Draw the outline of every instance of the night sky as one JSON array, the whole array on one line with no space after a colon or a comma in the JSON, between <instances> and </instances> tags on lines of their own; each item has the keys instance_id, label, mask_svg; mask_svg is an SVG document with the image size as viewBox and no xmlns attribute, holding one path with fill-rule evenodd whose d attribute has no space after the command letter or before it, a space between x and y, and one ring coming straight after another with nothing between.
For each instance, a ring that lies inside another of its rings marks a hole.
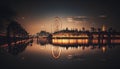
<instances>
[{"instance_id":1,"label":"night sky","mask_svg":"<svg viewBox=\"0 0 120 69\"><path fill-rule=\"evenodd\" d=\"M38 27L42 26L40 25L45 23L40 20L42 19L46 19L46 17L53 17L58 16L68 18L66 17L75 16L86 16L91 18L91 20L93 16L94 20L95 18L94 23L96 27L99 26L100 23L103 23L101 22L99 17L101 16L105 16L103 24L107 25L108 27L110 26L116 29L120 29L119 26L119 21L120 23L119 16L119 2L114 0L110 1L104 1L100 0L96 1L88 0L89 1L85 0L3 0L3 1L1 0L0 3L1 14L9 18L13 18L11 17L14 16L18 19L17 20L29 33L34 34L38 32L41 28ZM68 27L70 26L66 26L64 27ZM4 23L0 24L3 25L3 24ZM11 13L12 10L12 15ZM81 25L80 23L79 25Z\"/></svg>"}]
</instances>

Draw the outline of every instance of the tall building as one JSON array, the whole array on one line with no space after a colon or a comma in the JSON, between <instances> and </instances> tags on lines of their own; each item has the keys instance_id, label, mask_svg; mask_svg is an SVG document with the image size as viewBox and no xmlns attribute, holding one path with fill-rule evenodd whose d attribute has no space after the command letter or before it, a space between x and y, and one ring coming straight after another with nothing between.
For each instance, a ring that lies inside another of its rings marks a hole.
<instances>
[{"instance_id":1,"label":"tall building","mask_svg":"<svg viewBox=\"0 0 120 69\"><path fill-rule=\"evenodd\" d=\"M102 27L102 31L106 31L106 26L104 24Z\"/></svg>"}]
</instances>

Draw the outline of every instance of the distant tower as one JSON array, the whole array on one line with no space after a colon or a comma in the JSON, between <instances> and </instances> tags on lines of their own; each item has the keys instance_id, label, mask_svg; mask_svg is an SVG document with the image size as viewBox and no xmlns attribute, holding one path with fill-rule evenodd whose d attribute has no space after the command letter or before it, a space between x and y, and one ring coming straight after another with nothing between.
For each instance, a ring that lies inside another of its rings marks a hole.
<instances>
[{"instance_id":1,"label":"distant tower","mask_svg":"<svg viewBox=\"0 0 120 69\"><path fill-rule=\"evenodd\" d=\"M51 33L53 33L52 28L52 23L51 26Z\"/></svg>"},{"instance_id":2,"label":"distant tower","mask_svg":"<svg viewBox=\"0 0 120 69\"><path fill-rule=\"evenodd\" d=\"M106 26L104 24L102 27L102 31L106 31Z\"/></svg>"}]
</instances>

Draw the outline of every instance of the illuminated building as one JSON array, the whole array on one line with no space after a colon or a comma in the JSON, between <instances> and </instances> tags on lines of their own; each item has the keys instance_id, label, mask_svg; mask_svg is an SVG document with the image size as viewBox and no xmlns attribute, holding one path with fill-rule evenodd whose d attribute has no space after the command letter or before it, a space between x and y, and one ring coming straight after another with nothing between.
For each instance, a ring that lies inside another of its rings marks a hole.
<instances>
[{"instance_id":1,"label":"illuminated building","mask_svg":"<svg viewBox=\"0 0 120 69\"><path fill-rule=\"evenodd\" d=\"M102 31L106 31L106 26L104 24L102 27Z\"/></svg>"}]
</instances>

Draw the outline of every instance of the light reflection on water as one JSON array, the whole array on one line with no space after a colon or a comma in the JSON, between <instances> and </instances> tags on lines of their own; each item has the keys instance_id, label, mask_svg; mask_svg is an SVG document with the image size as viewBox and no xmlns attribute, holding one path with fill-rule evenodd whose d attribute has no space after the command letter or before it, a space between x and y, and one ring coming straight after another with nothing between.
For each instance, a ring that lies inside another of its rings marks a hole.
<instances>
[{"instance_id":1,"label":"light reflection on water","mask_svg":"<svg viewBox=\"0 0 120 69\"><path fill-rule=\"evenodd\" d=\"M111 43L110 44L106 42L108 41L104 39L105 40L100 40L100 44L99 41L96 39L95 39L91 41L93 43L90 43L88 39L54 39L53 38L52 43L49 43L47 39L44 39L44 41L35 39L34 40L31 46L31 44L26 44L26 46L25 47L20 45L16 46L12 46L12 49L9 51L9 48L5 48L5 49L12 54L17 55L19 55L19 53L22 52L22 54L25 54L30 53L39 55L40 54L42 56L47 56L47 58L51 58L52 57L54 59L58 59L62 58L73 57L78 55L79 57L82 53L83 56L83 54L85 55L93 53L97 53L99 52L104 53L108 50L115 47L115 45L119 45L120 41L120 40L111 40ZM21 49L21 51L20 50L17 49Z\"/></svg>"},{"instance_id":2,"label":"light reflection on water","mask_svg":"<svg viewBox=\"0 0 120 69\"><path fill-rule=\"evenodd\" d=\"M105 53L109 48L113 48L115 47L114 44L112 45L113 44L109 45L107 44L107 40L101 40L100 44L99 44L97 39L92 40L92 44L90 44L88 39L53 39L52 41L52 45L51 43L49 44L45 42L43 43L46 43L41 45L40 42L42 41L37 40L39 41L34 40L33 46L27 49L32 52L40 52L48 55L48 54L52 56L53 58L57 59L62 57L63 58L69 57L69 56L71 57L76 56L78 55L79 57L81 53L83 55L88 54L92 52L93 53L99 53L97 52ZM119 39L117 42L114 43L117 43L119 44ZM102 41L102 45L101 43Z\"/></svg>"},{"instance_id":3,"label":"light reflection on water","mask_svg":"<svg viewBox=\"0 0 120 69\"><path fill-rule=\"evenodd\" d=\"M28 44L17 46L12 46L11 50L9 52L9 48L5 47L6 48L1 48L2 53L4 51L5 51L9 53L10 54L6 56L13 55L15 55L16 58L20 58L20 61L24 62L26 65L29 61L31 65L32 64L34 63L35 65L40 64L48 64L52 66L55 65L59 66L63 66L64 68L64 65L69 66L69 64L74 63L71 65L75 65L72 67L76 66L80 66L75 64L79 64L78 63L82 65L80 62L84 63L83 65L87 64L91 64L92 61L94 65L95 64L98 62L98 67L99 65L99 63L103 63L110 64L108 63L112 61L110 60L116 61L117 58L119 58L117 51L118 53L120 49L119 45L120 47L119 40L113 40L117 42L115 44L109 43L111 44L107 44L107 41L103 40L104 41L100 41L103 43L98 44L98 40L93 40L91 44L89 41L90 40L84 39L85 40L77 39L79 40L75 39L71 39L71 40L66 39L52 40L52 43L47 42L44 40L46 42L41 41L41 40L34 39L33 43L32 44L32 45L28 43ZM14 56L12 56L13 59ZM42 44L40 43L42 42Z\"/></svg>"},{"instance_id":4,"label":"light reflection on water","mask_svg":"<svg viewBox=\"0 0 120 69\"><path fill-rule=\"evenodd\" d=\"M99 40L100 42L101 43L103 44L108 43L108 40L104 39L99 39L101 40L95 39L91 40L87 39L52 39L52 43L55 44L62 44L60 45L69 44L89 44L89 40L90 41L94 44L99 44ZM120 40L118 39L113 39L115 40L110 40L110 43L120 43Z\"/></svg>"}]
</instances>

